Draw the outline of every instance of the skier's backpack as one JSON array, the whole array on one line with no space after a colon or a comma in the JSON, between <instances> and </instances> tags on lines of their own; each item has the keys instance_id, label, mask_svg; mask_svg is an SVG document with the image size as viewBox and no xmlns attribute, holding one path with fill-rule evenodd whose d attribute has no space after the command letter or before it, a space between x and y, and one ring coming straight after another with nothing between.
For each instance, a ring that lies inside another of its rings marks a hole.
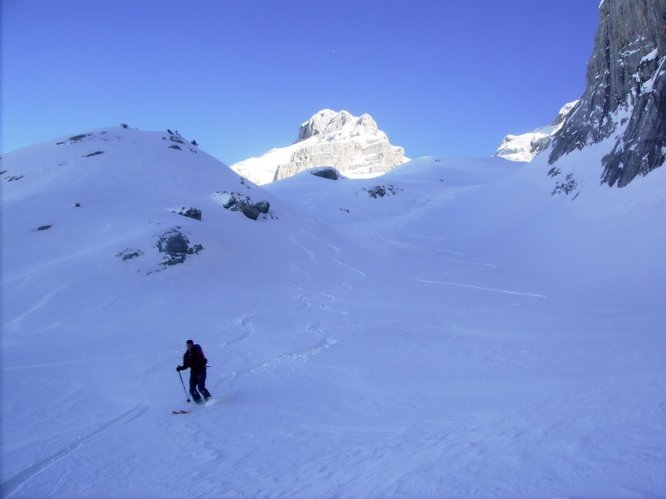
<instances>
[{"instance_id":1,"label":"skier's backpack","mask_svg":"<svg viewBox=\"0 0 666 499\"><path fill-rule=\"evenodd\" d=\"M193 349L194 353L193 358L194 356L195 363L202 367L202 368L207 366L207 360L203 353L201 346L197 344L195 344Z\"/></svg>"}]
</instances>

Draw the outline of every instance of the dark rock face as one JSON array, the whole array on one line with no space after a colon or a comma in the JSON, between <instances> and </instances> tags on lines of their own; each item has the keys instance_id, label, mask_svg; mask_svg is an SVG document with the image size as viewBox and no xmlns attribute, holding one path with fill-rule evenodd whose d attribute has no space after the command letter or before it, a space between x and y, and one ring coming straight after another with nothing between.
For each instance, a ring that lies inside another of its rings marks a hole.
<instances>
[{"instance_id":1,"label":"dark rock face","mask_svg":"<svg viewBox=\"0 0 666 499\"><path fill-rule=\"evenodd\" d=\"M332 167L323 167L319 168L315 168L310 171L311 174L315 176L331 180L338 180L343 177L338 170Z\"/></svg>"},{"instance_id":2,"label":"dark rock face","mask_svg":"<svg viewBox=\"0 0 666 499\"><path fill-rule=\"evenodd\" d=\"M162 263L165 266L176 265L184 262L188 256L197 254L205 248L200 244L196 244L190 247L190 242L188 238L178 230L180 228L173 228L163 234L158 240L156 246L160 253L164 253L165 257Z\"/></svg>"},{"instance_id":3,"label":"dark rock face","mask_svg":"<svg viewBox=\"0 0 666 499\"><path fill-rule=\"evenodd\" d=\"M577 183L574 178L572 174L567 174L564 180L557 181L555 188L552 193L553 196L562 194L569 195L575 193L573 200L578 196L577 189Z\"/></svg>"},{"instance_id":4,"label":"dark rock face","mask_svg":"<svg viewBox=\"0 0 666 499\"><path fill-rule=\"evenodd\" d=\"M92 136L93 135L89 133L87 134L81 134L70 137L66 140L65 141L57 142L56 145L72 144L77 143L87 138Z\"/></svg>"},{"instance_id":5,"label":"dark rock face","mask_svg":"<svg viewBox=\"0 0 666 499\"><path fill-rule=\"evenodd\" d=\"M601 159L604 169L601 180L611 186L625 187L638 175L645 175L663 164L666 139L666 0L604 0L600 6L600 21L595 37L594 51L587 68L587 87L583 96L555 137L549 159L551 164L564 155L593 143L597 143L617 133L616 143L611 153Z\"/></svg>"},{"instance_id":6,"label":"dark rock face","mask_svg":"<svg viewBox=\"0 0 666 499\"><path fill-rule=\"evenodd\" d=\"M140 257L144 253L140 250L126 249L116 254L116 258L120 258L124 261L125 261Z\"/></svg>"},{"instance_id":7,"label":"dark rock face","mask_svg":"<svg viewBox=\"0 0 666 499\"><path fill-rule=\"evenodd\" d=\"M232 211L241 211L248 219L257 220L261 214L268 214L270 209L270 203L264 200L257 202L252 202L251 197L235 192L221 192L217 193L227 197L226 201L223 203L223 207Z\"/></svg>"},{"instance_id":8,"label":"dark rock face","mask_svg":"<svg viewBox=\"0 0 666 499\"><path fill-rule=\"evenodd\" d=\"M628 124L622 136L616 143L611 153L602 159L604 170L602 181L612 186L616 183L620 187L625 186L638 175L645 175L654 169L663 165L665 158L664 151L666 147L666 71L662 70L654 80L654 91L640 95Z\"/></svg>"},{"instance_id":9,"label":"dark rock face","mask_svg":"<svg viewBox=\"0 0 666 499\"><path fill-rule=\"evenodd\" d=\"M377 185L370 188L364 188L365 191L368 192L369 196L375 199L380 198L387 196L395 195L404 189L399 188L392 184L387 185Z\"/></svg>"},{"instance_id":10,"label":"dark rock face","mask_svg":"<svg viewBox=\"0 0 666 499\"><path fill-rule=\"evenodd\" d=\"M183 207L179 210L173 212L178 214L179 215L194 219L200 221L202 220L202 214L201 210L192 207L188 208Z\"/></svg>"}]
</instances>

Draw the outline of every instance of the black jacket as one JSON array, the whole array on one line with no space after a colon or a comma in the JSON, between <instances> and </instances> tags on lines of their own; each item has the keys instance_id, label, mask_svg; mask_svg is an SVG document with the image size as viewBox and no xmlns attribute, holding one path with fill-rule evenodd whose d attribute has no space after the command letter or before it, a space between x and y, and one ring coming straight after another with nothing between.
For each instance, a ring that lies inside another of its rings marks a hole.
<instances>
[{"instance_id":1,"label":"black jacket","mask_svg":"<svg viewBox=\"0 0 666 499\"><path fill-rule=\"evenodd\" d=\"M190 368L192 373L199 373L205 371L207 362L207 360L204 355L201 347L197 343L191 348L193 349L188 349L185 353L183 357L183 364L182 368L185 369Z\"/></svg>"}]
</instances>

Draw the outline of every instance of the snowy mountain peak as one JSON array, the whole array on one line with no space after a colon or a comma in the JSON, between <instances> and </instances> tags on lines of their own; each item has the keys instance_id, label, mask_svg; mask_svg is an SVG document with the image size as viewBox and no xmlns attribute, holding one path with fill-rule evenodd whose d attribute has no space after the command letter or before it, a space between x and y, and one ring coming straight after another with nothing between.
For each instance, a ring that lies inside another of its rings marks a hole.
<instances>
[{"instance_id":1,"label":"snowy mountain peak","mask_svg":"<svg viewBox=\"0 0 666 499\"><path fill-rule=\"evenodd\" d=\"M326 137L330 140L331 137L337 137L341 138L345 136L349 137L358 136L364 134L375 134L380 133L376 122L369 114L365 113L359 117L354 116L346 110L338 112L328 109L324 109L314 115L300 126L297 142L303 141L315 136L321 136Z\"/></svg>"},{"instance_id":2,"label":"snowy mountain peak","mask_svg":"<svg viewBox=\"0 0 666 499\"><path fill-rule=\"evenodd\" d=\"M556 117L550 125L533 130L535 131L517 135L508 135L503 139L494 156L512 161L523 162L529 162L533 160L536 155L548 147L552 136L562 127L567 116L579 101L577 100L568 103L563 106Z\"/></svg>"},{"instance_id":3,"label":"snowy mountain peak","mask_svg":"<svg viewBox=\"0 0 666 499\"><path fill-rule=\"evenodd\" d=\"M327 166L334 167L346 176L353 178L370 177L380 175L409 160L405 155L403 147L392 146L386 134L380 130L375 120L368 114L362 114L359 118L344 110L338 112L324 108L299 126L297 140L290 146L272 149L260 157L247 159L230 166L234 171L258 184L264 184L292 176L309 168Z\"/></svg>"}]
</instances>

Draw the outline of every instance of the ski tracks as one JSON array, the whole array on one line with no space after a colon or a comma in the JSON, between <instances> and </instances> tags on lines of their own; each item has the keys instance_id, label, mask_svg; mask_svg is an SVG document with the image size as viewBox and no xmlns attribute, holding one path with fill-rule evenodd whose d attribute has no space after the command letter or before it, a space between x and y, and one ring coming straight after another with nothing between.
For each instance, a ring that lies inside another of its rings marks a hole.
<instances>
[{"instance_id":1,"label":"ski tracks","mask_svg":"<svg viewBox=\"0 0 666 499\"><path fill-rule=\"evenodd\" d=\"M301 287L295 288L301 293L298 299L304 306L304 308L308 308L312 307L312 303L308 297L312 295L317 295L323 298L318 304L318 307L322 310L336 314L343 317L349 315L348 311L341 310L334 307L331 305L337 300L337 296L326 292L306 289Z\"/></svg>"},{"instance_id":2,"label":"ski tracks","mask_svg":"<svg viewBox=\"0 0 666 499\"><path fill-rule=\"evenodd\" d=\"M326 332L322 329L320 319L307 324L303 332L310 336L319 338L315 344L307 347L284 351L267 359L252 362L251 357L257 357L255 353L248 352L245 354L239 353L235 356L245 365L228 372L221 378L232 386L241 379L249 375L265 372L271 372L282 366L308 362L311 358L321 353L336 344L337 340L326 336ZM264 315L271 315L276 312L258 312L241 317L231 325L224 328L224 330L234 327L241 327L245 330L233 339L220 343L219 348L226 349L249 341L258 335L256 325L252 322ZM293 314L293 311L287 311L286 315ZM326 306L321 306L322 310L326 310ZM328 298L332 300L333 296ZM297 337L302 335L298 333Z\"/></svg>"},{"instance_id":3,"label":"ski tracks","mask_svg":"<svg viewBox=\"0 0 666 499\"><path fill-rule=\"evenodd\" d=\"M436 254L441 254L448 255L441 260L447 263L453 265L453 268L443 269L437 274L444 275L471 273L481 273L498 269L497 265L492 263L473 261L469 259L466 254L433 246L421 248ZM544 300L549 298L545 295L540 293L517 291L512 289L486 286L448 280L440 280L417 277L416 281L424 284L464 288L492 293ZM446 242L443 238L414 234L400 233L396 235L419 239L432 242L436 244Z\"/></svg>"},{"instance_id":4,"label":"ski tracks","mask_svg":"<svg viewBox=\"0 0 666 499\"><path fill-rule=\"evenodd\" d=\"M147 411L147 407L136 406L128 410L102 424L90 432L85 435L77 437L76 439L50 456L29 466L2 483L0 487L2 492L3 497L10 497L18 491L32 479L40 473L78 450L83 445L87 443L105 431L120 424L125 425L137 419Z\"/></svg>"},{"instance_id":5,"label":"ski tracks","mask_svg":"<svg viewBox=\"0 0 666 499\"><path fill-rule=\"evenodd\" d=\"M295 298L297 306L288 305L270 310L257 310L239 317L230 324L222 328L221 333L237 328L243 329L236 337L222 342L217 346L222 349L237 347L242 343L252 342L246 347L249 351L237 352L233 361L241 365L223 375L223 379L231 388L240 380L250 375L273 372L279 368L307 363L313 358L337 344L337 340L328 336L326 328L321 325L325 317L346 318L351 314L338 305L339 299L337 293L328 291L333 285L348 291L352 289L349 279L362 279L366 277L365 272L343 261L340 257L342 252L340 248L316 236L302 227L298 232L292 233L288 240L299 250L294 261L290 262L290 268L300 277L301 283L295 283L293 287L297 294ZM264 333L268 334L269 330L263 323L270 323L270 336L265 337L271 341L275 341L276 336L284 335L284 345L290 345L294 348L283 348L261 359L261 352L268 346L261 341L260 336ZM320 288L321 282L315 282L312 275L307 269L313 265L323 265L333 271L333 279L324 281L325 289ZM316 340L312 345L302 345L308 337ZM319 259L318 254L325 254L326 261ZM308 238L312 244L304 243ZM295 324L293 330L289 324ZM255 349L254 342L259 342ZM279 299L273 303L280 303ZM336 272L336 267L341 270Z\"/></svg>"},{"instance_id":6,"label":"ski tracks","mask_svg":"<svg viewBox=\"0 0 666 499\"><path fill-rule=\"evenodd\" d=\"M546 295L535 293L520 292L507 289L502 289L479 286L468 284L449 281L439 281L417 278L417 281L422 283L460 287L497 293L510 295L514 295L532 298L543 299L547 299Z\"/></svg>"},{"instance_id":7,"label":"ski tracks","mask_svg":"<svg viewBox=\"0 0 666 499\"><path fill-rule=\"evenodd\" d=\"M325 332L322 328L320 319L307 324L304 333L320 338L315 344L309 347L282 352L268 359L253 363L248 366L237 368L223 375L223 379L228 381L232 386L241 378L248 375L273 370L282 365L304 363L314 356L319 354L337 343L335 339L327 337ZM264 315L274 314L276 312L257 312L240 317L230 325L223 327L222 332L236 327L241 327L245 330L235 338L225 341L218 345L218 348L225 349L236 346L252 339L258 334L253 321ZM335 297L328 295L319 307L323 310L332 311L327 305L328 301L332 301ZM304 295L298 299L304 301ZM345 312L337 312L343 316Z\"/></svg>"},{"instance_id":8,"label":"ski tracks","mask_svg":"<svg viewBox=\"0 0 666 499\"><path fill-rule=\"evenodd\" d=\"M229 340L225 341L218 345L219 348L226 348L246 341L256 334L256 330L251 320L259 315L255 313L256 314L251 314L242 316L233 322L233 323L222 328L220 332L221 334L230 329L240 327L243 329L242 333L238 336Z\"/></svg>"}]
</instances>

